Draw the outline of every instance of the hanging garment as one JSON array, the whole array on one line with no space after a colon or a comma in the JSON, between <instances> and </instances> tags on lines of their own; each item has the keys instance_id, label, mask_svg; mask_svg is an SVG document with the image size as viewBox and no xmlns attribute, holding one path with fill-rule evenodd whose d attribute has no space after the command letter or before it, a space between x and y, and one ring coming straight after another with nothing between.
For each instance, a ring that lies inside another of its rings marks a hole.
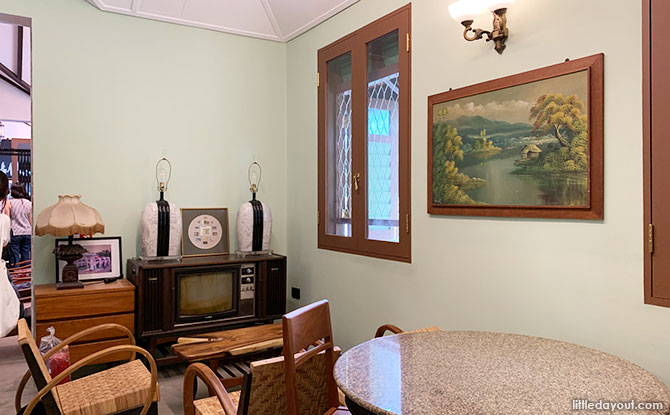
<instances>
[{"instance_id":1,"label":"hanging garment","mask_svg":"<svg viewBox=\"0 0 670 415\"><path fill-rule=\"evenodd\" d=\"M0 260L0 337L4 337L16 327L19 316L20 304L18 297L14 289L9 280L6 265L4 260ZM0 244L1 242L0 254L9 242L10 236L10 218L4 214L0 214Z\"/></svg>"}]
</instances>

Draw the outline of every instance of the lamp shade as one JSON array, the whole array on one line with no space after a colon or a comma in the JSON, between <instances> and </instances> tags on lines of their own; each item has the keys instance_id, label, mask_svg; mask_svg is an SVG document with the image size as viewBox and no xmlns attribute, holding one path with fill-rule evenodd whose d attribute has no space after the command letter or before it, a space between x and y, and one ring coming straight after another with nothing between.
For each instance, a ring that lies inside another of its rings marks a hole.
<instances>
[{"instance_id":1,"label":"lamp shade","mask_svg":"<svg viewBox=\"0 0 670 415\"><path fill-rule=\"evenodd\" d=\"M514 0L484 0L485 4L484 5L485 8L493 12L500 9L505 9L510 7L514 2Z\"/></svg>"},{"instance_id":2,"label":"lamp shade","mask_svg":"<svg viewBox=\"0 0 670 415\"><path fill-rule=\"evenodd\" d=\"M465 21L472 21L476 19L474 18L486 10L481 0L459 0L448 6L451 17L458 22L461 23Z\"/></svg>"},{"instance_id":3,"label":"lamp shade","mask_svg":"<svg viewBox=\"0 0 670 415\"><path fill-rule=\"evenodd\" d=\"M46 208L40 213L36 221L35 234L41 236L48 234L56 236L70 236L76 234L87 234L104 233L105 227L100 215L96 209L84 204L80 200L81 195L59 195L59 199L56 204Z\"/></svg>"}]
</instances>

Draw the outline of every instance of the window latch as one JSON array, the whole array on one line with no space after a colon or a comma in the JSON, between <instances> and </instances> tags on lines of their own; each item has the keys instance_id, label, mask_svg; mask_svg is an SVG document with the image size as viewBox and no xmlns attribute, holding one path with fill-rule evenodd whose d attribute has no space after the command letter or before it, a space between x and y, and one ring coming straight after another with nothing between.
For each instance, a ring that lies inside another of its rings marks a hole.
<instances>
[{"instance_id":1,"label":"window latch","mask_svg":"<svg viewBox=\"0 0 670 415\"><path fill-rule=\"evenodd\" d=\"M353 176L354 184L354 188L357 192L359 189L360 173L355 173Z\"/></svg>"}]
</instances>

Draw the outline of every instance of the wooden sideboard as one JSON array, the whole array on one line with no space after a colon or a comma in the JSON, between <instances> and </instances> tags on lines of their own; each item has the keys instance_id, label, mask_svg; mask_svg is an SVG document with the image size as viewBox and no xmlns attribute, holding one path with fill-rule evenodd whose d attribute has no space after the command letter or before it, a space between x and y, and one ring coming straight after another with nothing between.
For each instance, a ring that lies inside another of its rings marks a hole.
<instances>
[{"instance_id":1,"label":"wooden sideboard","mask_svg":"<svg viewBox=\"0 0 670 415\"><path fill-rule=\"evenodd\" d=\"M135 286L124 278L108 284L101 282L86 283L84 288L78 289L56 290L56 285L35 285L35 303L36 333L38 345L41 337L48 335L47 328L51 326L55 327L55 336L62 340L84 329L105 323L115 323L126 327L134 333L134 324ZM74 363L86 356L106 348L129 343L120 331L109 330L94 333L76 342L70 346L70 362ZM113 354L100 362L120 360L127 357L128 353L117 356Z\"/></svg>"}]
</instances>

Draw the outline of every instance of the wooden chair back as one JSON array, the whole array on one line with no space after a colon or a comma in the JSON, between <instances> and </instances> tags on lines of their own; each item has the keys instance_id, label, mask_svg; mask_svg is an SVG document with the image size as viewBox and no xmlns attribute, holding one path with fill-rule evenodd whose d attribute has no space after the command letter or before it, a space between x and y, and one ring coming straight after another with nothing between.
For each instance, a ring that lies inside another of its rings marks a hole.
<instances>
[{"instance_id":1,"label":"wooden chair back","mask_svg":"<svg viewBox=\"0 0 670 415\"><path fill-rule=\"evenodd\" d=\"M45 362L41 355L25 319L20 319L17 324L18 332L18 342L21 348L38 391L42 389L52 380ZM51 392L44 396L42 402L48 415L60 415L61 412L57 403L58 399L55 395L55 388Z\"/></svg>"},{"instance_id":2,"label":"wooden chair back","mask_svg":"<svg viewBox=\"0 0 670 415\"><path fill-rule=\"evenodd\" d=\"M246 396L243 389L238 415L253 415L284 414L287 410L284 356L250 363L251 369L249 391ZM296 369L297 395L299 406L299 414L304 415L324 414L330 407L327 383L323 381L326 368L326 352L321 352ZM333 357L336 361L342 351L336 347L333 351Z\"/></svg>"},{"instance_id":3,"label":"wooden chair back","mask_svg":"<svg viewBox=\"0 0 670 415\"><path fill-rule=\"evenodd\" d=\"M316 384L325 381L328 399L328 408L334 408L339 406L337 390L333 374L334 364L333 351L334 347L330 317L329 304L327 300L321 300L287 314L282 317L283 331L283 349L285 381L286 385L286 415L299 415L303 412L299 408L298 391L298 369L323 351L325 360L323 370L313 378L311 383ZM312 349L307 349L314 344Z\"/></svg>"}]
</instances>

